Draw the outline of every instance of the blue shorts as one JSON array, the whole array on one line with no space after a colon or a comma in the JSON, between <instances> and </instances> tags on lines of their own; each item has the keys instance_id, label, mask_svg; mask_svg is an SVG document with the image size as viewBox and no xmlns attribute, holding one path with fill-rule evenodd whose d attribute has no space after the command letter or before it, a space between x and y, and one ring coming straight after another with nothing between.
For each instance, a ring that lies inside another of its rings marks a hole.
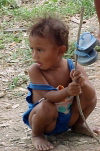
<instances>
[{"instance_id":1,"label":"blue shorts","mask_svg":"<svg viewBox=\"0 0 100 151\"><path fill-rule=\"evenodd\" d=\"M64 132L71 128L71 127L68 126L69 120L70 122L71 114L71 113L66 114L59 112L58 111L58 116L56 124L56 126L53 131L52 131L49 133L45 133L45 135L50 135L59 134ZM29 120L28 120L30 112L34 109L34 107L40 103L41 102L38 102L34 104L30 104L29 106L29 110L28 108L27 112L24 113L23 118L24 123L30 127L31 129L30 123L29 125Z\"/></svg>"}]
</instances>

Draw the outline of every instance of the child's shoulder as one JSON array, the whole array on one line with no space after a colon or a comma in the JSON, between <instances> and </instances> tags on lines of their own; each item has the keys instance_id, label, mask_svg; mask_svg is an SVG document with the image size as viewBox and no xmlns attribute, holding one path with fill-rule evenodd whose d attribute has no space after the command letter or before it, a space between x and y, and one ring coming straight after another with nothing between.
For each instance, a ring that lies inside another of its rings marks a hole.
<instances>
[{"instance_id":1,"label":"child's shoulder","mask_svg":"<svg viewBox=\"0 0 100 151\"><path fill-rule=\"evenodd\" d=\"M39 69L36 63L33 63L29 68L28 72L31 73L35 71L39 71Z\"/></svg>"},{"instance_id":2,"label":"child's shoulder","mask_svg":"<svg viewBox=\"0 0 100 151\"><path fill-rule=\"evenodd\" d=\"M37 64L35 63L30 66L28 71L30 78L33 77L31 78L35 77L38 77L41 73Z\"/></svg>"},{"instance_id":3,"label":"child's shoulder","mask_svg":"<svg viewBox=\"0 0 100 151\"><path fill-rule=\"evenodd\" d=\"M28 72L29 73L30 81L35 84L47 84L47 82L41 71L39 67L36 63L35 63L31 65Z\"/></svg>"}]
</instances>

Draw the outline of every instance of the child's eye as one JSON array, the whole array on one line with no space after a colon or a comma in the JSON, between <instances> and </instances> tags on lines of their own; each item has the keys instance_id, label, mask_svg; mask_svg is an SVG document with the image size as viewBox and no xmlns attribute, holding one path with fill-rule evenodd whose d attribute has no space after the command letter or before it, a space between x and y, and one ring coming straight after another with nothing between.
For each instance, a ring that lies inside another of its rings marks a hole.
<instances>
[{"instance_id":1,"label":"child's eye","mask_svg":"<svg viewBox=\"0 0 100 151\"><path fill-rule=\"evenodd\" d=\"M37 51L42 52L44 50L40 49L37 49Z\"/></svg>"}]
</instances>

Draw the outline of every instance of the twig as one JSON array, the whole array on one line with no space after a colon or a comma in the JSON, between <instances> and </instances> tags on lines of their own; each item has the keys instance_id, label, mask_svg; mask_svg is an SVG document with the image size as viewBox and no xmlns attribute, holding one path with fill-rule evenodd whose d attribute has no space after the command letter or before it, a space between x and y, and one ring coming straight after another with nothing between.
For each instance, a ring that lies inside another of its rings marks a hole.
<instances>
[{"instance_id":1,"label":"twig","mask_svg":"<svg viewBox=\"0 0 100 151\"><path fill-rule=\"evenodd\" d=\"M80 102L80 100L79 96L76 96L77 103L80 114L87 128L91 135L92 136L94 136L92 137L96 139L98 143L100 143L99 139L96 137L94 133L90 128L87 123L83 113L82 110ZM82 25L83 21L84 8L82 7L81 11L80 20L79 28L77 38L77 48L75 49L78 49L79 41L81 30ZM77 63L78 55L75 55L75 71L77 68Z\"/></svg>"},{"instance_id":2,"label":"twig","mask_svg":"<svg viewBox=\"0 0 100 151\"><path fill-rule=\"evenodd\" d=\"M4 33L9 32L20 32L18 31L26 32L28 30L25 28L10 28L5 30L4 29Z\"/></svg>"}]
</instances>

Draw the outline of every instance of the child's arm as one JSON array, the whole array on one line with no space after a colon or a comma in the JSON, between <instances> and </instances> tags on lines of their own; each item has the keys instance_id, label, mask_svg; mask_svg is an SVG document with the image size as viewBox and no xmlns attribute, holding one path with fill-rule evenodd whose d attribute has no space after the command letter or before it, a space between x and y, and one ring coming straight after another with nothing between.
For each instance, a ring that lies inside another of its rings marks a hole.
<instances>
[{"instance_id":1,"label":"child's arm","mask_svg":"<svg viewBox=\"0 0 100 151\"><path fill-rule=\"evenodd\" d=\"M80 94L81 90L79 84L75 82L73 82L69 84L68 87L66 87L63 89L56 91L49 91L48 93L44 93L46 94L44 95L47 100L51 102L56 102L56 103L61 101L65 99L67 97L71 96L75 96L79 94Z\"/></svg>"},{"instance_id":2,"label":"child's arm","mask_svg":"<svg viewBox=\"0 0 100 151\"><path fill-rule=\"evenodd\" d=\"M81 65L78 65L77 68L76 72L74 69L70 74L70 75L72 79L72 80L76 81L79 85L80 83L82 93L80 94L83 95L85 96L83 97L87 100L90 100L94 98L96 98L96 94L95 90L89 80L87 75L85 71Z\"/></svg>"},{"instance_id":3,"label":"child's arm","mask_svg":"<svg viewBox=\"0 0 100 151\"><path fill-rule=\"evenodd\" d=\"M56 91L39 90L35 90L33 91L34 93L33 98L33 102L35 102L42 98L44 98L51 102L55 102L53 103L57 102L56 103L61 101L67 97L70 96L75 96L79 94L81 89L78 83L74 82L70 83L67 88L66 86L64 89ZM44 77L40 70L37 66L37 65L34 64L34 66L33 64L29 71L29 74L31 82L35 84L48 84L48 82Z\"/></svg>"}]
</instances>

